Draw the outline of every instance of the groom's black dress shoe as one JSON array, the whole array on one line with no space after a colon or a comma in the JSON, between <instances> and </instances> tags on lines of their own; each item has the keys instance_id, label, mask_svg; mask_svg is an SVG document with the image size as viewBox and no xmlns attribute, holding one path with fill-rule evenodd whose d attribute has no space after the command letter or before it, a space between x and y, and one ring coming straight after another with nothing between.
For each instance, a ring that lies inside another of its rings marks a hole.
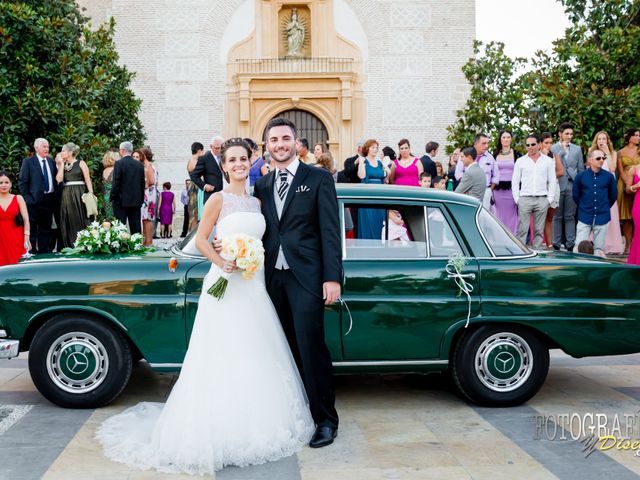
<instances>
[{"instance_id":1,"label":"groom's black dress shoe","mask_svg":"<svg viewBox=\"0 0 640 480\"><path fill-rule=\"evenodd\" d=\"M332 444L337 435L337 428L334 428L326 426L319 426L316 430L312 438L309 443L310 448L318 448L326 446Z\"/></svg>"}]
</instances>

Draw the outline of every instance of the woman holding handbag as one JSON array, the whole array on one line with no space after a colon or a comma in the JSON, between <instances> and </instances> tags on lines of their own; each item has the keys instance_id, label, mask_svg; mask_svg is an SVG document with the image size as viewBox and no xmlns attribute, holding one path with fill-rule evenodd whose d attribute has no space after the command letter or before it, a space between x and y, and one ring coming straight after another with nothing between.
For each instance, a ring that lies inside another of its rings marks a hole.
<instances>
[{"instance_id":1,"label":"woman holding handbag","mask_svg":"<svg viewBox=\"0 0 640 480\"><path fill-rule=\"evenodd\" d=\"M26 204L22 196L11 194L11 181L6 171L0 171L0 266L13 264L17 264L21 256L31 249L29 239L30 231L29 218Z\"/></svg>"}]
</instances>

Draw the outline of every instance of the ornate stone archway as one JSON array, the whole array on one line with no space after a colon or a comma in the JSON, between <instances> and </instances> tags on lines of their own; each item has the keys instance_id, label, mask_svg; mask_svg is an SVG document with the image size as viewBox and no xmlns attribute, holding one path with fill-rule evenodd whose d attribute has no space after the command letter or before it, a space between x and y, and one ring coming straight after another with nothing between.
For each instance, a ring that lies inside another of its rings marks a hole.
<instances>
[{"instance_id":1,"label":"ornate stone archway","mask_svg":"<svg viewBox=\"0 0 640 480\"><path fill-rule=\"evenodd\" d=\"M336 33L333 23L333 0L275 0L256 2L256 27L253 33L230 49L227 64L227 92L225 104L225 136L236 135L249 136L259 142L267 122L282 111L290 109L299 109L307 111L318 117L325 124L328 134L328 146L338 162L351 155L357 140L363 133L365 122L365 108L362 90L364 80L361 52L356 46ZM304 13L303 17L309 37L305 39L304 56L282 56L283 27L293 7Z\"/></svg>"},{"instance_id":2,"label":"ornate stone archway","mask_svg":"<svg viewBox=\"0 0 640 480\"><path fill-rule=\"evenodd\" d=\"M328 145L329 138L327 129L323 121L312 113L304 109L296 108L282 111L271 118L283 117L293 122L296 126L299 137L307 139L310 149L313 149L313 145L320 143L324 145ZM266 126L262 132L260 138L266 138Z\"/></svg>"},{"instance_id":3,"label":"ornate stone archway","mask_svg":"<svg viewBox=\"0 0 640 480\"><path fill-rule=\"evenodd\" d=\"M295 109L303 110L317 117L322 123L327 131L327 138L326 143L332 152L338 152L338 143L335 139L339 137L338 128L336 119L331 116L331 111L328 111L321 103L305 100L301 100L294 102L289 99L275 102L271 104L259 113L257 117L251 134L252 138L259 139L258 143L262 143L264 139L262 137L265 128L269 120L285 111Z\"/></svg>"}]
</instances>

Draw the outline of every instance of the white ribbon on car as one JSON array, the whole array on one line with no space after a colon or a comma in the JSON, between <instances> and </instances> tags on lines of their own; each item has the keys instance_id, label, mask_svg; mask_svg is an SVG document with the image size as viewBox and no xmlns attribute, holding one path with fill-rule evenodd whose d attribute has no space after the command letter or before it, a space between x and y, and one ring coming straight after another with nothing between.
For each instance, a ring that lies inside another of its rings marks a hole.
<instances>
[{"instance_id":1,"label":"white ribbon on car","mask_svg":"<svg viewBox=\"0 0 640 480\"><path fill-rule=\"evenodd\" d=\"M466 258L460 256L457 258L450 258L445 268L447 274L449 279L453 279L459 290L458 296L461 292L467 296L468 306L468 310L466 322L464 328L467 328L470 322L472 300L471 297L474 287L466 280L465 275L461 271L461 266L460 261L465 261L462 265L466 263Z\"/></svg>"},{"instance_id":2,"label":"white ribbon on car","mask_svg":"<svg viewBox=\"0 0 640 480\"><path fill-rule=\"evenodd\" d=\"M346 309L349 316L350 321L348 330L345 334L346 337L351 331L353 326L353 322L351 314L348 306L346 302L340 297L338 299L343 307Z\"/></svg>"}]
</instances>

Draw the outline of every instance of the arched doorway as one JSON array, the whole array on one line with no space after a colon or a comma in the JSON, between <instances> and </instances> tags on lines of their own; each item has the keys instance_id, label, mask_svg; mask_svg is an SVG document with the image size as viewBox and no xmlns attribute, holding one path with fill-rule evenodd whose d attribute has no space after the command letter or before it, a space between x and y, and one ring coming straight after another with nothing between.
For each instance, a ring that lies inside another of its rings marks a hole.
<instances>
[{"instance_id":1,"label":"arched doorway","mask_svg":"<svg viewBox=\"0 0 640 480\"><path fill-rule=\"evenodd\" d=\"M306 138L309 143L309 149L312 150L315 143L322 143L326 146L329 138L327 129L321 120L313 114L307 111L299 109L289 109L278 114L273 118L283 117L293 122L297 129L299 138ZM265 139L266 129L263 133L262 138Z\"/></svg>"}]
</instances>

